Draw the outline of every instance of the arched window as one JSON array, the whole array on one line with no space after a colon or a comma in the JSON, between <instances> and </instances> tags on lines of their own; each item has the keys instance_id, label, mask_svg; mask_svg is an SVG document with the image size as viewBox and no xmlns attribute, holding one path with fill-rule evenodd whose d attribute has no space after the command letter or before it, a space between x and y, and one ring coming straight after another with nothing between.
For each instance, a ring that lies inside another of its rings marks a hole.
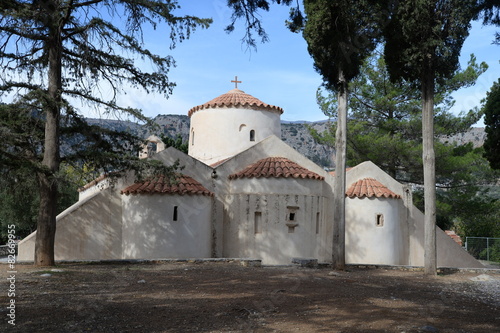
<instances>
[{"instance_id":1,"label":"arched window","mask_svg":"<svg viewBox=\"0 0 500 333\"><path fill-rule=\"evenodd\" d=\"M255 130L251 130L250 133L250 141L255 141Z\"/></svg>"},{"instance_id":2,"label":"arched window","mask_svg":"<svg viewBox=\"0 0 500 333\"><path fill-rule=\"evenodd\" d=\"M195 135L194 129L192 129L191 134L191 145L194 145L194 141Z\"/></svg>"}]
</instances>

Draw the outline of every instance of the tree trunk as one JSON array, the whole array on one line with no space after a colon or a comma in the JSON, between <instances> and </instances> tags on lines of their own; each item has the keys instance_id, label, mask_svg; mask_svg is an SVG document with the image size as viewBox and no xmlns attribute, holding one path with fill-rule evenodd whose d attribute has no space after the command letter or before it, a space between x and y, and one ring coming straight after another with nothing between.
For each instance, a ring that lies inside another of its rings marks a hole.
<instances>
[{"instance_id":1,"label":"tree trunk","mask_svg":"<svg viewBox=\"0 0 500 333\"><path fill-rule=\"evenodd\" d=\"M335 139L336 143L335 147L336 151L336 164L333 205L334 209L333 224L333 238L332 265L334 269L345 270L345 204L346 182L346 152L347 130L347 101L348 95L347 86L342 71L339 75L339 81L342 83L338 93L338 111L336 137Z\"/></svg>"},{"instance_id":2,"label":"tree trunk","mask_svg":"<svg viewBox=\"0 0 500 333\"><path fill-rule=\"evenodd\" d=\"M424 198L425 206L424 229L424 269L425 275L436 275L437 271L436 229L436 190L435 167L434 138L434 75L430 65L425 72L422 81L422 98L423 102L422 115L423 149L424 183Z\"/></svg>"},{"instance_id":3,"label":"tree trunk","mask_svg":"<svg viewBox=\"0 0 500 333\"><path fill-rule=\"evenodd\" d=\"M57 200L58 187L57 185L56 174L59 170L60 159L59 150L59 126L61 102L62 78L62 44L61 35L59 27L60 22L58 13L53 9L58 7L51 1L46 6L48 20L51 22L47 41L48 55L48 93L46 98L42 103L46 119L45 122L44 153L42 163L43 170L38 172L38 177L40 197L40 204L37 225L37 231L35 245L35 249L34 264L40 266L52 266L55 264L54 249L54 244L56 228Z\"/></svg>"},{"instance_id":4,"label":"tree trunk","mask_svg":"<svg viewBox=\"0 0 500 333\"><path fill-rule=\"evenodd\" d=\"M35 254L34 261L36 266L51 266L55 265L54 247L56 224L57 185L50 175L43 173L38 173L39 183L40 204L37 225L35 248Z\"/></svg>"}]
</instances>

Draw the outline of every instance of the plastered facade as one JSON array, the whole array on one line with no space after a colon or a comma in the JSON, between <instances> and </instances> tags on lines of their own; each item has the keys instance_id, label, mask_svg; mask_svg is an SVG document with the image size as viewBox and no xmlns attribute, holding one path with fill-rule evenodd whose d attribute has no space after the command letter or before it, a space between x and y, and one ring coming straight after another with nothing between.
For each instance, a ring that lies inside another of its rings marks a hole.
<instances>
[{"instance_id":1,"label":"plastered facade","mask_svg":"<svg viewBox=\"0 0 500 333\"><path fill-rule=\"evenodd\" d=\"M231 157L272 135L280 137L281 133L280 113L276 111L249 109L229 107L224 108L206 109L199 110L191 116L190 128L189 155L209 165L215 162Z\"/></svg>"}]
</instances>

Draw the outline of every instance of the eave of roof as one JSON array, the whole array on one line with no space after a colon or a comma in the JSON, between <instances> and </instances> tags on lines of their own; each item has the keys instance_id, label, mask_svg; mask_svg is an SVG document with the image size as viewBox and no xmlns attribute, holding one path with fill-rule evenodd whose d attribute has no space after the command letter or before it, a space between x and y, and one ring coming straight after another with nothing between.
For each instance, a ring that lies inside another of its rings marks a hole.
<instances>
[{"instance_id":1,"label":"eave of roof","mask_svg":"<svg viewBox=\"0 0 500 333\"><path fill-rule=\"evenodd\" d=\"M197 195L214 196L214 194L193 178L182 174L177 174L174 179L172 179L163 175L157 176L150 179L132 184L121 191L121 194L177 194L182 195L186 194L191 195Z\"/></svg>"},{"instance_id":2,"label":"eave of roof","mask_svg":"<svg viewBox=\"0 0 500 333\"><path fill-rule=\"evenodd\" d=\"M233 89L226 93L215 98L210 101L192 108L188 112L189 118L195 112L199 110L213 108L233 107L236 108L253 108L271 111L276 112L283 113L283 109L280 107L272 105L265 103L241 90L237 89Z\"/></svg>"},{"instance_id":3,"label":"eave of roof","mask_svg":"<svg viewBox=\"0 0 500 333\"><path fill-rule=\"evenodd\" d=\"M228 179L249 178L294 178L311 179L324 180L324 177L305 168L286 158L280 157L267 157L269 158L262 159L250 165L241 171L230 175Z\"/></svg>"}]
</instances>

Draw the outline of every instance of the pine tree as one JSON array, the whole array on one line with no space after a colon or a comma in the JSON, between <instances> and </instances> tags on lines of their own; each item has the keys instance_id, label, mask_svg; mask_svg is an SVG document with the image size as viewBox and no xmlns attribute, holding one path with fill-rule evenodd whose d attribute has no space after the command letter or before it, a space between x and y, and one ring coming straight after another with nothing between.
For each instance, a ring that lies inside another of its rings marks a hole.
<instances>
[{"instance_id":1,"label":"pine tree","mask_svg":"<svg viewBox=\"0 0 500 333\"><path fill-rule=\"evenodd\" d=\"M387 24L385 36L386 40L385 55L391 77L395 80L403 79L414 84L420 88L422 99L422 120L424 175L425 217L425 254L425 275L435 275L437 271L436 236L435 228L436 224L436 188L435 165L434 132L434 101L436 86L444 79L450 78L459 66L458 58L464 41L468 34L471 22L477 15L477 5L475 0L411 0L413 1L397 2L394 6L392 13L392 20Z\"/></svg>"},{"instance_id":2,"label":"pine tree","mask_svg":"<svg viewBox=\"0 0 500 333\"><path fill-rule=\"evenodd\" d=\"M10 0L3 1L0 7L0 90L1 94L16 93L18 100L40 111L44 130L41 154L42 160L31 164L38 180L40 203L35 250L35 265L54 265L54 243L58 195L58 176L61 160L60 140L62 135L61 122L72 117L82 130L89 129L70 103L70 99L79 99L108 113L115 112L129 115L147 122L141 111L118 105L116 98L124 84L168 95L174 86L168 79L168 68L174 64L170 56L163 57L153 54L143 46L144 27L159 28L168 27L171 46L188 37L197 26L206 27L212 21L189 16L179 17L174 14L179 5L173 0L96 0L92 1L76 0L42 0L38 1ZM153 73L142 71L134 62L140 58L149 60L156 67ZM99 88L109 89L110 93L100 93Z\"/></svg>"},{"instance_id":3,"label":"pine tree","mask_svg":"<svg viewBox=\"0 0 500 333\"><path fill-rule=\"evenodd\" d=\"M352 166L367 160L371 160L398 181L416 184L423 184L420 153L421 149L421 100L419 91L412 85L404 81L394 83L390 81L384 58L376 53L364 62L359 76L350 83L349 88L351 93L349 102L350 114L348 121L348 164ZM441 139L466 131L481 118L482 113L477 107L459 116L455 116L450 111L455 102L451 94L458 89L473 85L477 79L488 67L485 63L478 64L472 54L468 67L455 73L453 77L437 87L435 102L436 124L435 139L437 145ZM318 103L323 112L333 120L331 129L324 134L313 133L318 140L329 145L334 146L335 117L337 105L337 95L318 89ZM441 185L447 183L444 175L438 180ZM444 165L444 157L440 156L437 161ZM442 170L449 169L443 166Z\"/></svg>"},{"instance_id":4,"label":"pine tree","mask_svg":"<svg viewBox=\"0 0 500 333\"><path fill-rule=\"evenodd\" d=\"M332 258L333 266L338 269L345 269L345 195L346 189L345 178L346 156L348 86L349 82L359 74L361 66L365 58L374 50L380 37L380 21L385 20L380 7L373 1L358 1L354 3L350 1L304 0L304 12L306 16L302 24L300 15L296 14L289 26L293 30L302 29L304 38L307 42L309 52L314 60L314 67L322 76L326 87L338 94L336 138L335 178L333 203L334 209L333 257Z\"/></svg>"},{"instance_id":5,"label":"pine tree","mask_svg":"<svg viewBox=\"0 0 500 333\"><path fill-rule=\"evenodd\" d=\"M423 183L423 167L421 157L421 102L419 90L405 82L396 83L390 82L383 57L376 54L366 60L359 76L350 83L351 96L349 101L350 115L348 121L348 165L352 166L368 160L372 161L398 181L414 185L414 202L420 209L422 204L420 187ZM482 149L473 147L471 143L461 145L449 141L448 137L464 132L480 119L483 113L477 108L457 116L449 112L455 102L451 94L458 89L473 85L477 79L488 67L485 63L477 64L475 57L471 55L468 67L455 73L453 77L437 87L435 103L435 132L437 195L437 225L442 228L450 228L459 220L470 218L465 207L476 206L475 198L479 192L481 198L487 198L491 196L483 189L489 184L495 183L494 175L487 162L482 156ZM335 119L337 99L335 94L324 94L318 89L318 101L325 114ZM322 143L334 146L335 121L329 130L322 133L313 132L314 137ZM474 213L478 218L485 215L474 209ZM488 206L486 201L481 207Z\"/></svg>"}]
</instances>

